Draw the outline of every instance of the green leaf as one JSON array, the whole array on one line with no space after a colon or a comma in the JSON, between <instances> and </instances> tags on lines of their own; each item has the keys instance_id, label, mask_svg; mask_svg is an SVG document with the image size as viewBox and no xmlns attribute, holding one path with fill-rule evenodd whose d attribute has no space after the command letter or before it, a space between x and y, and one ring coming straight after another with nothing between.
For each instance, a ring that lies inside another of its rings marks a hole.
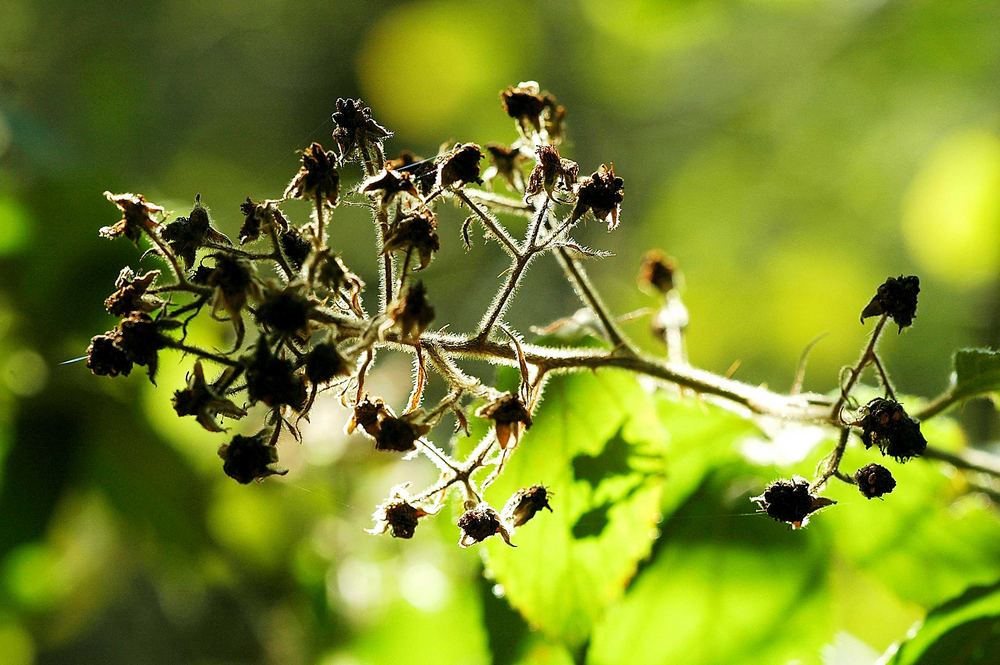
<instances>
[{"instance_id":1,"label":"green leaf","mask_svg":"<svg viewBox=\"0 0 1000 665\"><path fill-rule=\"evenodd\" d=\"M588 656L588 665L685 663L683 664L817 662L821 645L833 636L834 615L828 611L830 590L825 571L829 564L826 535L812 527L796 532L762 515L753 514L748 497L752 487L759 487L770 471L750 468L744 463L737 462L715 471L664 526L651 561L637 577L624 599L608 612L595 629ZM741 493L733 488L749 488Z\"/></svg>"},{"instance_id":2,"label":"green leaf","mask_svg":"<svg viewBox=\"0 0 1000 665\"><path fill-rule=\"evenodd\" d=\"M488 568L512 604L529 622L552 638L576 649L586 641L594 622L619 598L656 537L662 481L664 433L656 417L654 401L633 376L619 371L601 371L559 377L550 382L533 427L523 439L498 480L487 493L497 509L518 489L539 483L551 489L553 513L542 512L513 535L516 550L495 537L486 542Z\"/></svg>"},{"instance_id":3,"label":"green leaf","mask_svg":"<svg viewBox=\"0 0 1000 665\"><path fill-rule=\"evenodd\" d=\"M958 401L981 395L990 394L1000 394L1000 351L981 348L959 349L954 356L954 383L951 393Z\"/></svg>"},{"instance_id":4,"label":"green leaf","mask_svg":"<svg viewBox=\"0 0 1000 665\"><path fill-rule=\"evenodd\" d=\"M968 665L995 663L1000 650L1000 582L991 585L970 588L960 596L932 609L924 620L908 638L897 647L888 662L892 665L936 665L944 663L961 663Z\"/></svg>"}]
</instances>

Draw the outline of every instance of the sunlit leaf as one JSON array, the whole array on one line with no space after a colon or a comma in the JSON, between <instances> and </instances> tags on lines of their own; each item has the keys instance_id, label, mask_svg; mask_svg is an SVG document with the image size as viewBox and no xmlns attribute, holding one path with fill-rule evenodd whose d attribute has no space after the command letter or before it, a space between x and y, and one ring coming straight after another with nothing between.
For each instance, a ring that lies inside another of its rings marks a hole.
<instances>
[{"instance_id":1,"label":"sunlit leaf","mask_svg":"<svg viewBox=\"0 0 1000 665\"><path fill-rule=\"evenodd\" d=\"M954 385L951 393L958 399L967 399L971 397L993 393L1000 394L1000 351L980 348L959 349L954 356Z\"/></svg>"},{"instance_id":2,"label":"sunlit leaf","mask_svg":"<svg viewBox=\"0 0 1000 665\"><path fill-rule=\"evenodd\" d=\"M488 567L514 607L530 622L550 636L576 648L585 641L593 624L609 605L620 598L640 559L646 556L656 533L663 470L662 457L664 434L656 418L654 402L634 377L621 372L603 371L554 379L534 423L488 496L499 505L519 488L541 483L551 489L553 513L543 512L513 534L514 550L495 537L488 544Z\"/></svg>"},{"instance_id":3,"label":"sunlit leaf","mask_svg":"<svg viewBox=\"0 0 1000 665\"><path fill-rule=\"evenodd\" d=\"M931 610L924 621L916 627L909 637L897 647L893 647L894 653L888 663L892 665L936 665L942 663L961 663L968 665L995 663L1000 650L1000 582L988 586L972 587L961 595Z\"/></svg>"}]
</instances>

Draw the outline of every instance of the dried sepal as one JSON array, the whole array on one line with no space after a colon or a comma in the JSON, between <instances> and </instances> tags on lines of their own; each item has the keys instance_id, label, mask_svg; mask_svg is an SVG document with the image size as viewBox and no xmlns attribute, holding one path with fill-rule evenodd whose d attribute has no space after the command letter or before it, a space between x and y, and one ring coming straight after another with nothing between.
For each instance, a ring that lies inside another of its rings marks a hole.
<instances>
[{"instance_id":1,"label":"dried sepal","mask_svg":"<svg viewBox=\"0 0 1000 665\"><path fill-rule=\"evenodd\" d=\"M506 449L512 441L515 446L520 438L523 431L531 427L532 419L524 402L516 393L512 392L503 395L482 407L477 411L476 415L493 421L498 443L502 449Z\"/></svg>"},{"instance_id":2,"label":"dried sepal","mask_svg":"<svg viewBox=\"0 0 1000 665\"><path fill-rule=\"evenodd\" d=\"M103 195L122 212L123 216L118 222L110 226L102 227L99 232L102 237L111 238L123 236L130 240L137 245L143 232L154 232L159 225L156 216L164 213L164 208L146 201L143 195L130 193L114 194L106 190Z\"/></svg>"},{"instance_id":3,"label":"dried sepal","mask_svg":"<svg viewBox=\"0 0 1000 665\"><path fill-rule=\"evenodd\" d=\"M458 520L457 525L461 531L459 545L464 548L484 540L498 533L509 546L514 546L510 539L510 534L496 510L486 503L481 503L466 511Z\"/></svg>"},{"instance_id":4,"label":"dried sepal","mask_svg":"<svg viewBox=\"0 0 1000 665\"><path fill-rule=\"evenodd\" d=\"M202 364L199 359L194 365L193 369L188 379L187 387L174 393L172 400L175 412L181 417L189 415L195 416L197 422L205 429L211 432L220 432L224 430L215 418L220 415L238 419L246 416L247 412L228 399L213 386L206 381Z\"/></svg>"},{"instance_id":5,"label":"dried sepal","mask_svg":"<svg viewBox=\"0 0 1000 665\"><path fill-rule=\"evenodd\" d=\"M520 489L511 496L501 511L501 517L504 522L515 528L519 527L531 520L540 510L546 509L553 513L548 501L552 494L548 489L541 485L533 485L529 487Z\"/></svg>"}]
</instances>

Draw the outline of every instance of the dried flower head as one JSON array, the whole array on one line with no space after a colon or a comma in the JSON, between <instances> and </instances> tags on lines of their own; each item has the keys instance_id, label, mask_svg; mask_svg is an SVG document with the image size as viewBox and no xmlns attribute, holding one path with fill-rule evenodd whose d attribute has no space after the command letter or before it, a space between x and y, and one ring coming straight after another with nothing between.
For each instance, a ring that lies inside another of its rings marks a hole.
<instances>
[{"instance_id":1,"label":"dried flower head","mask_svg":"<svg viewBox=\"0 0 1000 665\"><path fill-rule=\"evenodd\" d=\"M191 268L195 261L197 250L204 246L206 242L210 242L222 245L232 245L228 237L212 227L208 211L202 204L198 195L193 209L188 217L180 217L164 226L161 231L161 236L176 255L182 258L186 268Z\"/></svg>"},{"instance_id":2,"label":"dried flower head","mask_svg":"<svg viewBox=\"0 0 1000 665\"><path fill-rule=\"evenodd\" d=\"M297 228L290 226L279 234L279 239L281 250L293 267L297 270L301 270L312 250L312 245Z\"/></svg>"},{"instance_id":3,"label":"dried flower head","mask_svg":"<svg viewBox=\"0 0 1000 665\"><path fill-rule=\"evenodd\" d=\"M319 143L313 142L307 149L303 150L301 159L302 165L285 190L284 198L296 198L312 201L322 201L331 206L337 205L339 195L340 177L336 167L337 160L335 154L331 151L325 151Z\"/></svg>"},{"instance_id":4,"label":"dried flower head","mask_svg":"<svg viewBox=\"0 0 1000 665\"><path fill-rule=\"evenodd\" d=\"M287 232L289 227L288 222L271 201L255 202L249 197L240 205L240 209L245 218L239 232L239 238L241 245L256 240L263 234L267 234L274 230L280 233Z\"/></svg>"},{"instance_id":5,"label":"dried flower head","mask_svg":"<svg viewBox=\"0 0 1000 665\"><path fill-rule=\"evenodd\" d=\"M416 270L421 270L427 267L431 261L434 253L440 250L440 242L437 230L437 222L432 212L426 209L412 213L394 224L386 235L384 241L384 252L403 251L408 253L415 253L419 258L420 262Z\"/></svg>"},{"instance_id":6,"label":"dried flower head","mask_svg":"<svg viewBox=\"0 0 1000 665\"><path fill-rule=\"evenodd\" d=\"M459 545L463 548L482 541L496 534L500 534L507 544L513 546L510 540L510 534L503 524L497 511L486 503L481 503L468 510L459 518L457 525L461 531Z\"/></svg>"},{"instance_id":7,"label":"dried flower head","mask_svg":"<svg viewBox=\"0 0 1000 665\"><path fill-rule=\"evenodd\" d=\"M186 388L175 392L172 400L175 411L180 417L192 415L203 428L211 432L220 432L224 430L216 420L216 416L221 415L238 419L246 416L247 412L228 399L213 386L206 381L202 364L199 359L195 363Z\"/></svg>"},{"instance_id":8,"label":"dried flower head","mask_svg":"<svg viewBox=\"0 0 1000 665\"><path fill-rule=\"evenodd\" d=\"M438 169L436 185L443 188L450 187L457 188L470 183L481 184L479 163L483 156L480 146L474 143L455 144L452 149L436 158L435 163Z\"/></svg>"},{"instance_id":9,"label":"dried flower head","mask_svg":"<svg viewBox=\"0 0 1000 665\"><path fill-rule=\"evenodd\" d=\"M345 428L346 434L352 434L359 425L371 437L378 437L381 422L386 418L394 415L381 399L371 400L366 397L354 407L352 417Z\"/></svg>"},{"instance_id":10,"label":"dried flower head","mask_svg":"<svg viewBox=\"0 0 1000 665\"><path fill-rule=\"evenodd\" d=\"M801 528L807 524L809 515L821 508L834 504L832 500L816 496L811 493L808 481L798 476L790 480L779 480L770 484L761 495L751 498L764 512L775 520L787 522L794 528Z\"/></svg>"},{"instance_id":11,"label":"dried flower head","mask_svg":"<svg viewBox=\"0 0 1000 665\"><path fill-rule=\"evenodd\" d=\"M437 166L434 159L424 159L407 150L403 150L397 158L387 161L385 168L400 173L407 173L419 192L425 196L434 190L437 173Z\"/></svg>"},{"instance_id":12,"label":"dried flower head","mask_svg":"<svg viewBox=\"0 0 1000 665\"><path fill-rule=\"evenodd\" d=\"M430 426L423 422L424 414L420 409L397 417L385 411L378 422L377 431L375 435L375 449L381 451L409 452L416 448L416 441L430 431Z\"/></svg>"},{"instance_id":13,"label":"dried flower head","mask_svg":"<svg viewBox=\"0 0 1000 665\"><path fill-rule=\"evenodd\" d=\"M121 332L117 329L93 337L87 350L87 359L86 366L95 375L113 377L130 374L133 364L121 346Z\"/></svg>"},{"instance_id":14,"label":"dried flower head","mask_svg":"<svg viewBox=\"0 0 1000 665\"><path fill-rule=\"evenodd\" d=\"M853 477L861 493L868 499L876 498L892 492L896 485L896 481L889 470L880 465L872 463L857 470Z\"/></svg>"},{"instance_id":15,"label":"dried flower head","mask_svg":"<svg viewBox=\"0 0 1000 665\"><path fill-rule=\"evenodd\" d=\"M293 282L281 287L271 283L263 293L262 300L256 311L256 320L263 326L281 336L290 336L305 330L315 309L315 303L308 297L305 285L300 282Z\"/></svg>"},{"instance_id":16,"label":"dried flower head","mask_svg":"<svg viewBox=\"0 0 1000 665\"><path fill-rule=\"evenodd\" d=\"M487 404L478 410L477 415L494 421L497 440L502 449L506 449L511 441L516 445L520 438L522 431L531 427L532 420L526 406L520 397L515 392L510 392Z\"/></svg>"},{"instance_id":17,"label":"dried flower head","mask_svg":"<svg viewBox=\"0 0 1000 665\"><path fill-rule=\"evenodd\" d=\"M117 343L125 353L129 360L138 365L145 366L150 380L154 381L158 362L158 352L168 344L169 339L163 335L162 330L175 326L175 322L168 319L153 320L147 313L135 311L131 313L122 320L119 326L120 334L117 339Z\"/></svg>"},{"instance_id":18,"label":"dried flower head","mask_svg":"<svg viewBox=\"0 0 1000 665\"><path fill-rule=\"evenodd\" d=\"M164 301L156 295L147 294L147 290L152 286L161 273L157 270L152 270L137 276L131 268L125 267L120 272L115 284L117 290L109 296L104 303L106 310L114 316L123 317L133 311L137 311L149 313L163 305Z\"/></svg>"},{"instance_id":19,"label":"dried flower head","mask_svg":"<svg viewBox=\"0 0 1000 665\"><path fill-rule=\"evenodd\" d=\"M503 521L515 528L519 527L531 520L539 510L546 509L553 512L547 500L553 495L543 485L532 485L532 486L518 490L507 502L501 512Z\"/></svg>"},{"instance_id":20,"label":"dried flower head","mask_svg":"<svg viewBox=\"0 0 1000 665\"><path fill-rule=\"evenodd\" d=\"M615 175L613 162L610 166L601 165L598 171L583 179L579 184L577 201L572 214L573 221L579 220L589 209L597 220L607 222L609 232L618 227L620 220L620 208L623 198L623 179Z\"/></svg>"},{"instance_id":21,"label":"dried flower head","mask_svg":"<svg viewBox=\"0 0 1000 665\"><path fill-rule=\"evenodd\" d=\"M328 342L324 342L313 347L306 356L305 370L307 379L314 385L319 385L327 383L337 377L349 375L352 366L340 352L335 344Z\"/></svg>"},{"instance_id":22,"label":"dried flower head","mask_svg":"<svg viewBox=\"0 0 1000 665\"><path fill-rule=\"evenodd\" d=\"M866 447L877 446L883 454L893 457L898 461L904 462L913 457L923 454L927 446L927 442L920 430L919 422L909 416L899 403L890 399L876 398L860 409L861 418L856 424L862 428L862 439Z\"/></svg>"},{"instance_id":23,"label":"dried flower head","mask_svg":"<svg viewBox=\"0 0 1000 665\"><path fill-rule=\"evenodd\" d=\"M257 343L254 352L244 357L243 362L246 372L247 391L250 402L261 402L271 407L279 407L287 405L299 411L305 403L307 398L304 376L296 371L294 364L289 360L274 355L264 339L260 338Z\"/></svg>"},{"instance_id":24,"label":"dried flower head","mask_svg":"<svg viewBox=\"0 0 1000 665\"><path fill-rule=\"evenodd\" d=\"M386 311L393 322L392 326L399 332L402 339L406 341L416 341L433 320L435 315L434 309L427 300L425 287L420 280L406 286Z\"/></svg>"},{"instance_id":25,"label":"dried flower head","mask_svg":"<svg viewBox=\"0 0 1000 665\"><path fill-rule=\"evenodd\" d=\"M360 99L337 99L332 119L335 125L333 136L339 147L342 161L359 158L364 161L381 164L382 160L382 145L384 140L391 137L392 133L373 119L370 108Z\"/></svg>"},{"instance_id":26,"label":"dried flower head","mask_svg":"<svg viewBox=\"0 0 1000 665\"><path fill-rule=\"evenodd\" d=\"M271 431L265 429L252 436L237 435L228 443L223 445L219 448L218 455L224 462L223 469L226 474L241 484L247 484L255 480L259 481L273 475L285 475L287 470L274 467L278 460L277 447L270 442Z\"/></svg>"},{"instance_id":27,"label":"dried flower head","mask_svg":"<svg viewBox=\"0 0 1000 665\"><path fill-rule=\"evenodd\" d=\"M579 166L571 160L561 158L556 147L544 145L536 149L537 161L529 176L525 194L526 199L545 190L548 198L553 198L553 194L557 189L566 194L572 192L573 187L577 181L579 173Z\"/></svg>"},{"instance_id":28,"label":"dried flower head","mask_svg":"<svg viewBox=\"0 0 1000 665\"><path fill-rule=\"evenodd\" d=\"M143 195L130 193L114 194L106 190L103 195L111 202L116 205L123 214L122 219L112 226L102 227L99 232L102 237L109 238L124 236L137 245L143 232L154 232L159 223L154 217L165 212L162 207L147 202Z\"/></svg>"},{"instance_id":29,"label":"dried flower head","mask_svg":"<svg viewBox=\"0 0 1000 665\"><path fill-rule=\"evenodd\" d=\"M412 505L409 501L403 485L393 488L389 498L377 507L372 516L375 526L366 532L373 535L380 535L388 531L393 537L407 539L412 538L420 518L435 514L437 510L427 511L423 507Z\"/></svg>"},{"instance_id":30,"label":"dried flower head","mask_svg":"<svg viewBox=\"0 0 1000 665\"><path fill-rule=\"evenodd\" d=\"M886 314L897 324L900 332L903 328L911 325L917 308L917 297L920 290L918 276L909 276L889 277L883 284L879 286L876 294L861 313L861 320L863 324L865 318Z\"/></svg>"}]
</instances>

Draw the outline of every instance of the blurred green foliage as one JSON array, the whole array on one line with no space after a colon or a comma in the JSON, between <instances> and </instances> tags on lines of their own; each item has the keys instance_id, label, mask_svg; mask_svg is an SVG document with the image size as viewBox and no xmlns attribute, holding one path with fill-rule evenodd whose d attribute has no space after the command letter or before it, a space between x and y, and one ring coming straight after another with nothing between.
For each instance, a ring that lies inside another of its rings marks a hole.
<instances>
[{"instance_id":1,"label":"blurred green foliage","mask_svg":"<svg viewBox=\"0 0 1000 665\"><path fill-rule=\"evenodd\" d=\"M166 357L155 389L139 374L116 382L91 377L82 364L62 365L112 324L100 305L121 266L138 260L128 245L100 241L96 231L116 218L101 191L137 191L179 213L200 193L225 232L238 229L240 200L278 195L297 168L295 152L313 140L329 143L329 115L337 97L362 96L395 135L388 152L407 147L428 156L451 140L510 141L514 130L498 106L497 91L520 80L537 79L567 106L570 138L564 151L588 171L610 160L627 184L622 227L613 235L591 223L582 240L617 254L591 268L616 313L650 305L633 278L642 251L657 245L677 258L685 273L691 361L719 372L740 361L737 378L787 387L803 346L828 332L811 356L806 388L829 392L864 340L857 312L886 275L920 274L921 305L914 329L882 346L901 389L927 397L945 388L955 347L1000 343L1000 5L974 0L803 2L799 0L558 2L192 2L129 3L5 0L0 27L0 652L4 663L558 663L675 662L863 662L872 660L928 610L973 584L996 583L1000 536L995 507L938 466L915 461L898 471L899 489L883 502L866 502L845 486L830 488L839 503L796 533L754 514L748 498L777 475L810 474L822 454L815 433L803 432L790 462L780 442L756 441L744 421L691 404L644 405L628 422L660 416L641 436L622 429L623 445L652 444L666 478L661 490L635 493L637 525L658 495L665 522L621 543L600 544L609 576L595 584L600 568L571 569L584 539L567 539L565 557L551 544L598 495L567 475L577 454L600 460L606 432L589 441L540 419L537 430L568 447L534 467L528 448L504 482L560 482L553 508L520 531L516 551L490 542L487 561L502 586L483 580L477 551L455 548L458 532L447 516L422 525L412 543L364 536L371 511L393 484L422 473L339 434L347 416L331 398L304 429L306 443L280 442L286 479L240 488L220 473L216 438L174 416L168 401L187 369L178 357ZM442 221L443 250L427 275L440 320L465 329L476 321L506 263L502 253L479 242L471 259L461 249L458 212ZM537 265L510 311L510 322L522 331L578 306L552 265ZM996 445L997 414L970 404L958 417L936 423L927 438L944 447ZM373 284L372 239L364 214L340 210L333 235L348 264ZM384 357L371 389L398 404L408 391L409 361ZM579 410L580 390L604 408L608 400L582 377L553 388L543 409ZM640 318L628 330L651 351L659 351ZM498 596L505 593L526 612L536 632ZM202 343L222 343L217 329L194 330ZM620 575L651 549L627 588ZM629 406L613 403L605 417L621 422ZM568 628L569 616L587 616L586 629ZM953 630L939 610L935 630ZM851 448L850 465L868 459Z\"/></svg>"}]
</instances>

